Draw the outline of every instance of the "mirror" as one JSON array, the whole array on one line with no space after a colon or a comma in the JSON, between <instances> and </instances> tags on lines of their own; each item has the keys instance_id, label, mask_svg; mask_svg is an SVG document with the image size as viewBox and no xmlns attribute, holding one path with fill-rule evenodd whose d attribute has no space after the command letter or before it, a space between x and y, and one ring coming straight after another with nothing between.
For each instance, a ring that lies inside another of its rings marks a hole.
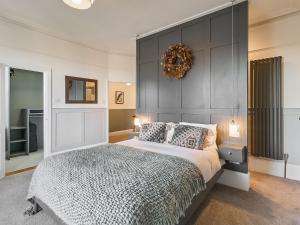
<instances>
[{"instance_id":1,"label":"mirror","mask_svg":"<svg viewBox=\"0 0 300 225\"><path fill-rule=\"evenodd\" d=\"M72 101L82 101L84 100L83 97L84 82L83 81L75 80L70 80L68 84L69 92L69 100Z\"/></svg>"},{"instance_id":2,"label":"mirror","mask_svg":"<svg viewBox=\"0 0 300 225\"><path fill-rule=\"evenodd\" d=\"M83 78L66 76L65 79L66 99L66 103L71 104L77 103L86 104L90 103L91 104L96 104L97 102L97 80L87 79Z\"/></svg>"}]
</instances>

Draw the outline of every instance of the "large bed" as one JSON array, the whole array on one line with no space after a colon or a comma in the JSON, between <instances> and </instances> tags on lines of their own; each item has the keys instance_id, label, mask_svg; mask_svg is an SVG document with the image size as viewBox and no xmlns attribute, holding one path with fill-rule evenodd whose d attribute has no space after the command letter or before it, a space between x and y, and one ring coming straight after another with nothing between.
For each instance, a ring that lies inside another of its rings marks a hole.
<instances>
[{"instance_id":1,"label":"large bed","mask_svg":"<svg viewBox=\"0 0 300 225\"><path fill-rule=\"evenodd\" d=\"M191 217L222 174L222 162L219 158L216 145L197 151L193 149L166 144L132 139L114 144L103 145L89 149L84 149L48 157L35 170L29 190L28 199L33 205L28 214L35 214L42 209L55 218L59 223L69 225L96 225L100 224L149 225L158 224L173 225L177 224L184 225L188 223Z\"/></svg>"}]
</instances>

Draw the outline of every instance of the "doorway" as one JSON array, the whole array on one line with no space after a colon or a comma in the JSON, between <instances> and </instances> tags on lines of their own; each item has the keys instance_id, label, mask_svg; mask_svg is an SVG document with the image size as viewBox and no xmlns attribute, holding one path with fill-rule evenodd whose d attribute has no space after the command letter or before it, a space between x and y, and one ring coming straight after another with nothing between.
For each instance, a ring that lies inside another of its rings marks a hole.
<instances>
[{"instance_id":1,"label":"doorway","mask_svg":"<svg viewBox=\"0 0 300 225\"><path fill-rule=\"evenodd\" d=\"M114 143L126 140L130 137L133 132L134 126L134 119L136 115L136 84L127 82L109 82L108 85L109 109L109 142Z\"/></svg>"},{"instance_id":2,"label":"doorway","mask_svg":"<svg viewBox=\"0 0 300 225\"><path fill-rule=\"evenodd\" d=\"M1 71L1 103L3 107L1 107L1 153L0 178L6 175L10 175L28 170L34 169L43 158L50 155L51 141L51 70L43 70L32 68L29 69L17 67L2 66Z\"/></svg>"},{"instance_id":3,"label":"doorway","mask_svg":"<svg viewBox=\"0 0 300 225\"><path fill-rule=\"evenodd\" d=\"M44 125L43 116L44 118L43 87L43 73L34 71L24 70L16 68L9 68L9 76L7 84L8 89L6 93L7 104L6 125L6 154L5 171L6 175L34 168L43 159L44 151L43 129Z\"/></svg>"}]
</instances>

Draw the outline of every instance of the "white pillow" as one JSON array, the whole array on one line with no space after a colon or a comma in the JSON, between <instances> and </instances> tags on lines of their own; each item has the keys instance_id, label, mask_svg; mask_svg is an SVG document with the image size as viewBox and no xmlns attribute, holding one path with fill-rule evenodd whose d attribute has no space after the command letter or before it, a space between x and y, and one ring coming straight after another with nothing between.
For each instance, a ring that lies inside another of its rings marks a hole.
<instances>
[{"instance_id":1,"label":"white pillow","mask_svg":"<svg viewBox=\"0 0 300 225\"><path fill-rule=\"evenodd\" d=\"M201 124L193 123L183 122L178 123L182 125L187 125L191 126L200 127L208 129L208 134L206 140L207 147L212 145L216 145L217 133L217 124Z\"/></svg>"},{"instance_id":2,"label":"white pillow","mask_svg":"<svg viewBox=\"0 0 300 225\"><path fill-rule=\"evenodd\" d=\"M166 136L165 141L166 139L165 143L170 143L174 134L176 123L170 122L168 123L166 123Z\"/></svg>"}]
</instances>

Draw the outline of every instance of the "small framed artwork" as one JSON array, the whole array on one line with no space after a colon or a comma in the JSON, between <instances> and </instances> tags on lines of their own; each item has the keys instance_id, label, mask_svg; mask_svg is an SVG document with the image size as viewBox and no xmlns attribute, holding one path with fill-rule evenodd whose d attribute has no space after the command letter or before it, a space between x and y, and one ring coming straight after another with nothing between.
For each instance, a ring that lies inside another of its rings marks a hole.
<instances>
[{"instance_id":1,"label":"small framed artwork","mask_svg":"<svg viewBox=\"0 0 300 225\"><path fill-rule=\"evenodd\" d=\"M124 104L124 92L122 91L115 91L115 103L118 104Z\"/></svg>"}]
</instances>

